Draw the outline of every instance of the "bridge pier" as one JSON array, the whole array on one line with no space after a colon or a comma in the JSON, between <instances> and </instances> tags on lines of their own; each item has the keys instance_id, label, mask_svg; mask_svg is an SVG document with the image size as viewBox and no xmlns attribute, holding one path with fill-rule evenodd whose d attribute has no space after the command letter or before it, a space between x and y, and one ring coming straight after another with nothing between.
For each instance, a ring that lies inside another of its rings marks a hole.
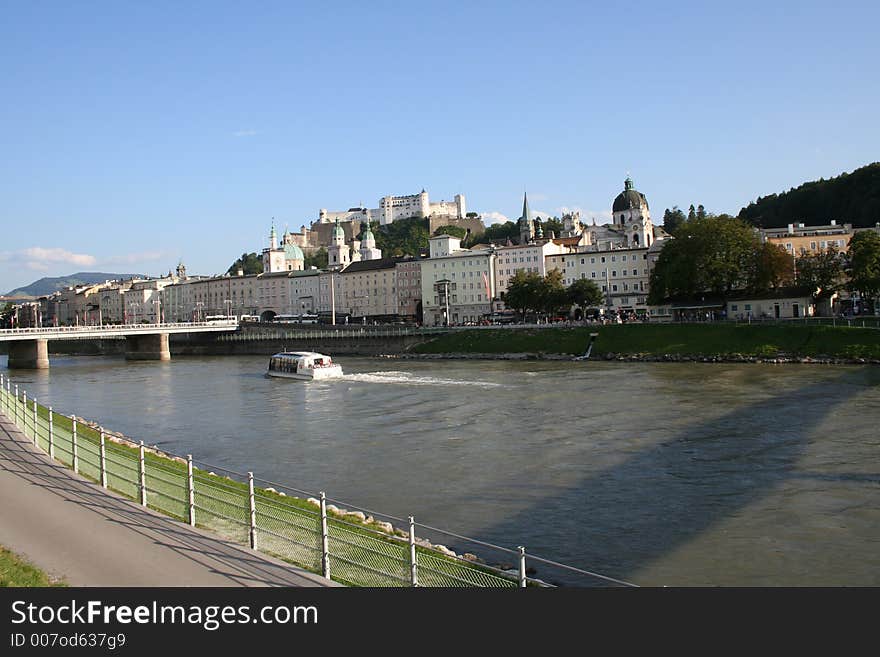
<instances>
[{"instance_id":1,"label":"bridge pier","mask_svg":"<svg viewBox=\"0 0 880 657\"><path fill-rule=\"evenodd\" d=\"M48 339L32 339L28 340L13 341L9 343L8 362L8 367L11 369L15 368L20 369L49 369L49 363L47 343Z\"/></svg>"},{"instance_id":2,"label":"bridge pier","mask_svg":"<svg viewBox=\"0 0 880 657\"><path fill-rule=\"evenodd\" d=\"M126 360L154 360L167 361L171 359L169 344L169 333L158 333L156 334L130 335L126 337Z\"/></svg>"}]
</instances>

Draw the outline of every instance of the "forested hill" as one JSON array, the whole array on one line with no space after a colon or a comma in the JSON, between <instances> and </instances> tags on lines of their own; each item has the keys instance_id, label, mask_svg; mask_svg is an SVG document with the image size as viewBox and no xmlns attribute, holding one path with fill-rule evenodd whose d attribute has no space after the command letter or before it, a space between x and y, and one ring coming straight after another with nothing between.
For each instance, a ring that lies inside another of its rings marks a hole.
<instances>
[{"instance_id":1,"label":"forested hill","mask_svg":"<svg viewBox=\"0 0 880 657\"><path fill-rule=\"evenodd\" d=\"M868 227L880 222L880 162L876 162L831 179L808 182L786 192L759 198L740 211L739 217L758 227L770 228L783 227L789 224L824 225L835 219L838 224L851 223L855 227Z\"/></svg>"}]
</instances>

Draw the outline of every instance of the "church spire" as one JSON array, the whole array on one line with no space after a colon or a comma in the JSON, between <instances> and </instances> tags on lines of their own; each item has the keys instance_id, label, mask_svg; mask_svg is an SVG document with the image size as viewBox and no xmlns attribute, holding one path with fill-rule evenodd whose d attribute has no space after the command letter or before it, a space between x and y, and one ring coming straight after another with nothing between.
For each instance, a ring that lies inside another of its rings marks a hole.
<instances>
[{"instance_id":1,"label":"church spire","mask_svg":"<svg viewBox=\"0 0 880 657\"><path fill-rule=\"evenodd\" d=\"M531 221L530 211L527 198L527 194L524 191L524 196L522 216L523 221Z\"/></svg>"}]
</instances>

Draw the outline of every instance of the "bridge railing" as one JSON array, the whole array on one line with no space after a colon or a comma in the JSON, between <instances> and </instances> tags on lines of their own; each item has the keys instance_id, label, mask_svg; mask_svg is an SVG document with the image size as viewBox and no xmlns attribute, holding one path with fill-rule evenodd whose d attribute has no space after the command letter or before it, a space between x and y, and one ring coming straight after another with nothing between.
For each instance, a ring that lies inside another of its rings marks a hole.
<instances>
[{"instance_id":1,"label":"bridge railing","mask_svg":"<svg viewBox=\"0 0 880 657\"><path fill-rule=\"evenodd\" d=\"M143 505L317 573L346 585L380 587L417 586L463 587L510 587L567 585L588 586L635 586L627 582L525 553L525 548L507 548L415 522L414 517L402 518L359 507L314 493L259 478L250 473L239 473L138 443L72 415L63 415L40 403L0 374L0 409L41 451L83 476Z\"/></svg>"}]
</instances>

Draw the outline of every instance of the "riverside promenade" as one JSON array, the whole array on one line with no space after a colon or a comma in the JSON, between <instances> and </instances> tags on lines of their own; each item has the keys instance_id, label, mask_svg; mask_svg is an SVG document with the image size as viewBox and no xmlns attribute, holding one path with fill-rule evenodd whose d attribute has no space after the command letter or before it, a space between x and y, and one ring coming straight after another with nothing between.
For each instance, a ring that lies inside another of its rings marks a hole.
<instances>
[{"instance_id":1,"label":"riverside promenade","mask_svg":"<svg viewBox=\"0 0 880 657\"><path fill-rule=\"evenodd\" d=\"M75 474L37 449L4 415L0 414L0 544L24 557L51 575L62 578L71 586L132 587L197 586L202 587L339 586L326 579L154 512L119 496Z\"/></svg>"}]
</instances>

